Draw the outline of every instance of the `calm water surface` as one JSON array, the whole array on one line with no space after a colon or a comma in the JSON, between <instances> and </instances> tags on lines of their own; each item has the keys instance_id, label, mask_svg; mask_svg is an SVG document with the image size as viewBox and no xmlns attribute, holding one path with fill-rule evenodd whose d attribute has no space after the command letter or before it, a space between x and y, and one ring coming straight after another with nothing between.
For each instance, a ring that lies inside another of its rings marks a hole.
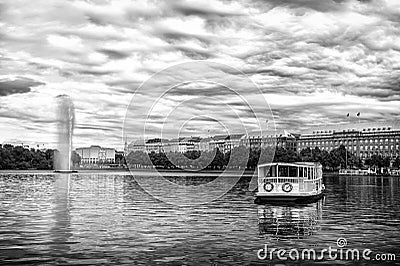
<instances>
[{"instance_id":1,"label":"calm water surface","mask_svg":"<svg viewBox=\"0 0 400 266\"><path fill-rule=\"evenodd\" d=\"M166 204L153 198L143 191L132 176L115 174L76 174L63 176L55 174L0 174L0 264L29 264L33 265L48 264L114 264L147 265L151 264L170 265L222 265L283 264L275 257L272 262L257 259L257 251L267 245L272 248L297 249L313 248L319 251L330 246L337 249L336 240L340 237L347 239L347 248L370 249L375 253L392 253L397 255L396 260L400 263L400 200L399 177L384 178L376 177L324 177L327 190L325 198L317 202L303 205L254 205L254 193L248 191L249 178L244 178L228 193L216 201L205 205L178 207ZM198 185L200 178L180 176L172 179L179 184ZM312 264L308 261L285 261L286 265ZM369 264L365 262L335 261L334 264ZM328 264L333 261L322 260L313 264ZM386 262L387 266L396 262Z\"/></svg>"}]
</instances>

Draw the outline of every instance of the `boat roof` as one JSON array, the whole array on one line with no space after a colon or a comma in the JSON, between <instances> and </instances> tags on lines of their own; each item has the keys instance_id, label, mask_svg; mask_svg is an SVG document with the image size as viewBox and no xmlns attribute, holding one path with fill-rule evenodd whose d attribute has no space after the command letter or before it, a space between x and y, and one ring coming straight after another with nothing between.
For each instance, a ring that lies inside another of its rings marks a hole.
<instances>
[{"instance_id":1,"label":"boat roof","mask_svg":"<svg viewBox=\"0 0 400 266\"><path fill-rule=\"evenodd\" d=\"M276 166L293 166L297 167L304 166L314 167L320 165L320 163L316 162L295 162L291 163L281 162L273 162L275 163L271 163L259 164L258 167Z\"/></svg>"}]
</instances>

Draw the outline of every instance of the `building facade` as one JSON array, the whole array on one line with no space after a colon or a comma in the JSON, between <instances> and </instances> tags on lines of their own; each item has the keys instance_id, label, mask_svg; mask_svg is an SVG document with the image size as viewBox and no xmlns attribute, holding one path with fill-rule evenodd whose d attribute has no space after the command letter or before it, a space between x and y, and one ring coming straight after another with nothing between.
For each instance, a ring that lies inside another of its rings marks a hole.
<instances>
[{"instance_id":1,"label":"building facade","mask_svg":"<svg viewBox=\"0 0 400 266\"><path fill-rule=\"evenodd\" d=\"M81 164L83 165L100 164L114 164L115 162L115 149L111 148L105 148L95 145L91 145L93 146L87 147L78 148L74 151L81 157Z\"/></svg>"},{"instance_id":2,"label":"building facade","mask_svg":"<svg viewBox=\"0 0 400 266\"><path fill-rule=\"evenodd\" d=\"M322 150L330 151L343 145L352 153L363 160L374 155L380 155L384 157L389 157L393 159L400 155L399 144L400 146L400 130L389 127L369 127L371 128L357 129L326 130L314 131L313 133L301 135L298 140L298 152L308 147L313 148L318 147Z\"/></svg>"},{"instance_id":3,"label":"building facade","mask_svg":"<svg viewBox=\"0 0 400 266\"><path fill-rule=\"evenodd\" d=\"M276 135L260 136L249 136L244 140L245 146L251 149L260 149L260 148L264 149L274 147L279 147L287 149L292 151L297 152L297 146L298 142L299 134L293 134L289 133L286 131L284 131L283 134Z\"/></svg>"},{"instance_id":4,"label":"building facade","mask_svg":"<svg viewBox=\"0 0 400 266\"><path fill-rule=\"evenodd\" d=\"M149 153L153 152L157 153L164 152L166 153L171 152L175 152L184 153L190 151L200 150L200 144L201 138L197 137L189 137L185 138L180 138L168 140L168 139L153 138L146 141L141 142L137 141L128 145L126 144L125 153L127 156L130 152L137 151L141 151Z\"/></svg>"},{"instance_id":5,"label":"building facade","mask_svg":"<svg viewBox=\"0 0 400 266\"><path fill-rule=\"evenodd\" d=\"M233 134L231 135L219 135L209 138L209 150L219 149L221 152L226 153L239 146L245 144L246 135L244 134Z\"/></svg>"},{"instance_id":6,"label":"building facade","mask_svg":"<svg viewBox=\"0 0 400 266\"><path fill-rule=\"evenodd\" d=\"M384 157L389 157L393 159L400 156L400 127L386 126L367 126L359 125L359 127L349 129L344 127L339 127L321 130L317 130L310 133L300 134L293 134L286 131L279 135L259 136L247 136L244 134L220 135L204 138L183 138L168 140L154 139L148 140L140 145L129 145L128 151L139 150L149 152L184 152L196 150L205 151L210 151L217 149L224 153L230 151L234 148L242 145L251 149L263 149L275 147L281 147L299 153L302 149L319 147L321 150L330 151L343 145L352 153L363 160L367 159L374 155L380 155Z\"/></svg>"}]
</instances>

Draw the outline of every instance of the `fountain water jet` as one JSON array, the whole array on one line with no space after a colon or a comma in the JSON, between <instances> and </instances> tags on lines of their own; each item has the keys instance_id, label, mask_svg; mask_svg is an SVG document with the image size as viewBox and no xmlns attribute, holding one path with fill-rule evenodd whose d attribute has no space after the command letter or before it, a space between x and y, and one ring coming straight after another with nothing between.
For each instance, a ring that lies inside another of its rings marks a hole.
<instances>
[{"instance_id":1,"label":"fountain water jet","mask_svg":"<svg viewBox=\"0 0 400 266\"><path fill-rule=\"evenodd\" d=\"M71 169L72 142L73 131L74 127L75 117L74 106L71 99L68 95L60 95L56 97L57 101L57 109L58 143L58 152L55 156L55 171L60 172L73 172Z\"/></svg>"}]
</instances>

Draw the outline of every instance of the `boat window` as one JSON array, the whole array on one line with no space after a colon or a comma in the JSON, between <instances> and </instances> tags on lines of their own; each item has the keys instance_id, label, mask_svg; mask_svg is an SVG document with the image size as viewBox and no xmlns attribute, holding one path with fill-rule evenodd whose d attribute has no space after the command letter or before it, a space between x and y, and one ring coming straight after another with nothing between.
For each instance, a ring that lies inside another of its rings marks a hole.
<instances>
[{"instance_id":1,"label":"boat window","mask_svg":"<svg viewBox=\"0 0 400 266\"><path fill-rule=\"evenodd\" d=\"M299 167L299 177L304 177L303 170L304 168L303 167Z\"/></svg>"},{"instance_id":2,"label":"boat window","mask_svg":"<svg viewBox=\"0 0 400 266\"><path fill-rule=\"evenodd\" d=\"M279 166L278 169L278 176L281 177L287 177L289 173L288 174L289 170L288 172L288 166Z\"/></svg>"},{"instance_id":3,"label":"boat window","mask_svg":"<svg viewBox=\"0 0 400 266\"><path fill-rule=\"evenodd\" d=\"M289 166L289 175L287 176L292 177L297 177L297 167L293 166Z\"/></svg>"},{"instance_id":4,"label":"boat window","mask_svg":"<svg viewBox=\"0 0 400 266\"><path fill-rule=\"evenodd\" d=\"M269 177L276 177L276 166L270 166L269 169L269 171L267 175Z\"/></svg>"}]
</instances>

